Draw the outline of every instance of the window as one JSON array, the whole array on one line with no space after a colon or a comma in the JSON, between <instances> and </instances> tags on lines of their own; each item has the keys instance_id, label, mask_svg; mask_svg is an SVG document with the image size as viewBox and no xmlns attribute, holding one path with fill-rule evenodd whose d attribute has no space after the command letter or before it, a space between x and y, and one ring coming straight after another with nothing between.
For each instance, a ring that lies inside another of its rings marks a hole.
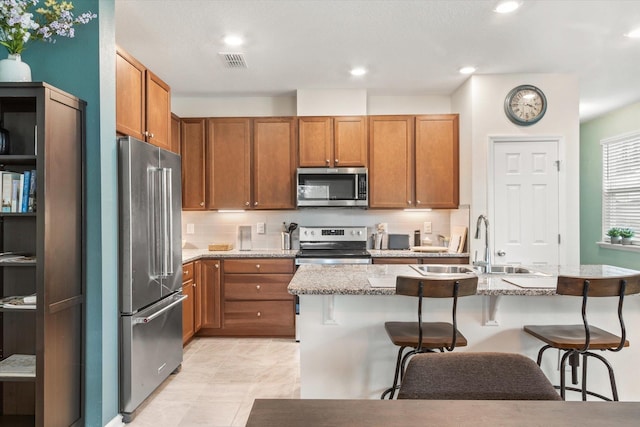
<instances>
[{"instance_id":1,"label":"window","mask_svg":"<svg viewBox=\"0 0 640 427\"><path fill-rule=\"evenodd\" d=\"M631 228L636 232L635 239L640 238L640 132L618 136L601 141L603 158L603 236L610 227L626 227Z\"/></svg>"}]
</instances>

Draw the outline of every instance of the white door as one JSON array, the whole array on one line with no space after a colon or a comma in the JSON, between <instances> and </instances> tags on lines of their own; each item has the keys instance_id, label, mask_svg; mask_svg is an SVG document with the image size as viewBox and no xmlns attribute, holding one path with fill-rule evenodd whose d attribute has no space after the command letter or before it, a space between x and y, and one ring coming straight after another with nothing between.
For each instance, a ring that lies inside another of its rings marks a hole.
<instances>
[{"instance_id":1,"label":"white door","mask_svg":"<svg viewBox=\"0 0 640 427\"><path fill-rule=\"evenodd\" d=\"M559 185L558 140L537 141L533 140L520 141L512 140L493 141L493 224L493 264L527 264L532 265L559 264Z\"/></svg>"}]
</instances>

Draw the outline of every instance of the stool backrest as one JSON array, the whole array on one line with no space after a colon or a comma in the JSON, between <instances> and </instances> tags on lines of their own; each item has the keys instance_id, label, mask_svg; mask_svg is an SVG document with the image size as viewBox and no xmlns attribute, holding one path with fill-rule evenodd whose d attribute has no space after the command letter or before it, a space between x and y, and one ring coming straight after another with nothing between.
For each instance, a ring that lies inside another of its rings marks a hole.
<instances>
[{"instance_id":1,"label":"stool backrest","mask_svg":"<svg viewBox=\"0 0 640 427\"><path fill-rule=\"evenodd\" d=\"M452 298L452 337L450 346L446 347L447 351L451 351L456 347L457 333L457 298L463 296L476 295L478 278L476 275L470 277L464 276L458 276L457 278L435 279L427 279L419 277L413 277L397 276L396 281L396 294L415 297L418 297L418 346L416 350L419 354L422 350L422 339L423 335L422 320L422 303L423 297L434 298Z\"/></svg>"},{"instance_id":2,"label":"stool backrest","mask_svg":"<svg viewBox=\"0 0 640 427\"><path fill-rule=\"evenodd\" d=\"M633 275L603 278L592 278L559 276L556 291L558 295L579 296L583 296L582 307L582 315L585 332L585 342L583 348L579 351L583 352L589 350L590 340L590 329L587 317L587 303L588 297L618 297L618 307L617 312L621 331L620 342L617 347L607 349L613 351L619 351L625 346L626 340L626 330L623 318L622 310L625 295L640 294L640 274Z\"/></svg>"}]
</instances>

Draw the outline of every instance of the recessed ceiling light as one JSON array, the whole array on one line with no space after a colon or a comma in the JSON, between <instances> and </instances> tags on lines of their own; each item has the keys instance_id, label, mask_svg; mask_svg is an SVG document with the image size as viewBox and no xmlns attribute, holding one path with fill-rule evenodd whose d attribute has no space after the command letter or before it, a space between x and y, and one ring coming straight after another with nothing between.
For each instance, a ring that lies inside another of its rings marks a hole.
<instances>
[{"instance_id":1,"label":"recessed ceiling light","mask_svg":"<svg viewBox=\"0 0 640 427\"><path fill-rule=\"evenodd\" d=\"M636 28L638 29L635 29L626 34L625 33L626 37L631 38L640 38L640 28Z\"/></svg>"},{"instance_id":2,"label":"recessed ceiling light","mask_svg":"<svg viewBox=\"0 0 640 427\"><path fill-rule=\"evenodd\" d=\"M353 68L350 72L352 76L361 76L367 73L367 71L365 68L359 67L357 68Z\"/></svg>"},{"instance_id":3,"label":"recessed ceiling light","mask_svg":"<svg viewBox=\"0 0 640 427\"><path fill-rule=\"evenodd\" d=\"M225 36L223 40L226 45L229 46L239 46L243 44L244 42L242 38L238 36L230 35L229 36Z\"/></svg>"},{"instance_id":4,"label":"recessed ceiling light","mask_svg":"<svg viewBox=\"0 0 640 427\"><path fill-rule=\"evenodd\" d=\"M520 7L520 3L517 1L505 1L503 2L498 4L494 11L501 14L505 14L510 13L516 10Z\"/></svg>"},{"instance_id":5,"label":"recessed ceiling light","mask_svg":"<svg viewBox=\"0 0 640 427\"><path fill-rule=\"evenodd\" d=\"M462 74L471 74L475 72L476 70L476 68L471 66L467 66L467 67L460 68L459 72Z\"/></svg>"}]
</instances>

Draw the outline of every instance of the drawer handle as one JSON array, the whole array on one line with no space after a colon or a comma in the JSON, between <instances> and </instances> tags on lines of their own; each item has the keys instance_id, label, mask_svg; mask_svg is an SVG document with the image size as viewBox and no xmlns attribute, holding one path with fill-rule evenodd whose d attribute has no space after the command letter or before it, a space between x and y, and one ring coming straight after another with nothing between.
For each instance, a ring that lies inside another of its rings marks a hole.
<instances>
[{"instance_id":1,"label":"drawer handle","mask_svg":"<svg viewBox=\"0 0 640 427\"><path fill-rule=\"evenodd\" d=\"M256 289L259 290L261 289L261 285L257 284L259 285L256 285Z\"/></svg>"},{"instance_id":2,"label":"drawer handle","mask_svg":"<svg viewBox=\"0 0 640 427\"><path fill-rule=\"evenodd\" d=\"M257 317L261 317L261 312L257 312Z\"/></svg>"}]
</instances>

